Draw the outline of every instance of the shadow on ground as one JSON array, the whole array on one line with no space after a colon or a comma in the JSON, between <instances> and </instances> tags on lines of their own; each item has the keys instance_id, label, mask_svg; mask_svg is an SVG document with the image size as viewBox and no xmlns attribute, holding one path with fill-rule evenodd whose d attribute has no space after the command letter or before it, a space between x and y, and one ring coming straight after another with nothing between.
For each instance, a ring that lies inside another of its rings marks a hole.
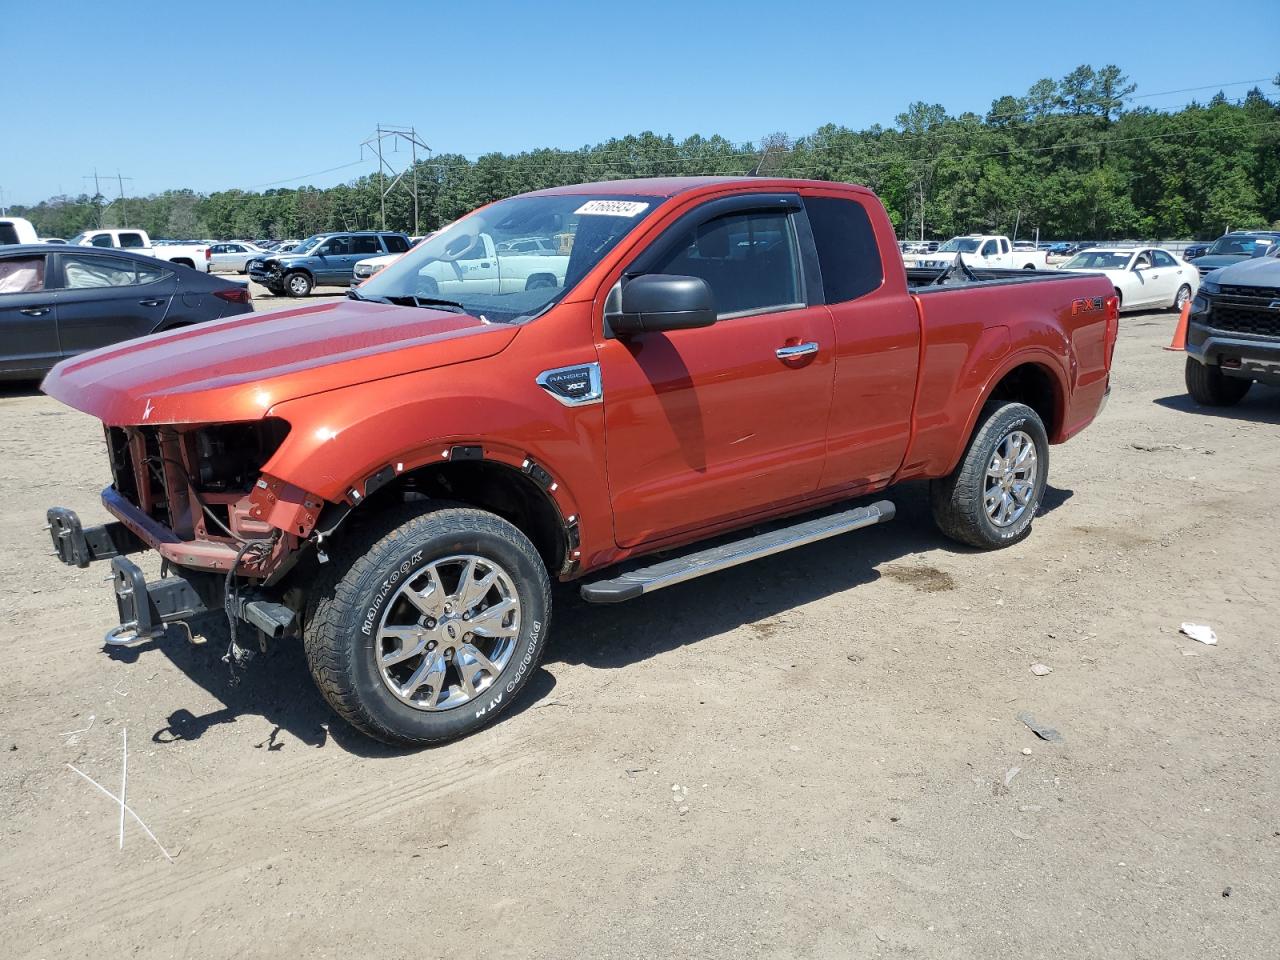
<instances>
[{"instance_id":1,"label":"shadow on ground","mask_svg":"<svg viewBox=\"0 0 1280 960\"><path fill-rule=\"evenodd\" d=\"M574 583L555 586L553 630L545 658L550 663L583 664L599 669L618 669L745 625L762 622L791 609L879 579L879 567L886 564L907 567L894 578L929 590L956 589L949 576L909 558L924 551L973 552L940 537L930 517L926 484L908 483L891 491L898 512L893 522L770 557L619 605L590 605L580 600ZM164 654L189 678L223 703L222 707L199 716L178 708L152 736L156 744L196 740L215 727L259 715L273 726L271 733L252 748L273 751L285 748L282 731L309 747L322 748L331 739L342 749L365 758L395 757L410 751L380 744L358 732L333 714L312 682L300 645L291 642L256 657L233 676L223 658L227 643L226 624L212 618L203 624L209 640L199 645L188 643L182 630L172 629L164 641L135 648L109 648L111 657L129 662ZM539 668L504 719L536 705L553 691L555 679L547 670ZM1040 514L1052 512L1073 496L1072 490L1048 487Z\"/></svg>"},{"instance_id":2,"label":"shadow on ground","mask_svg":"<svg viewBox=\"0 0 1280 960\"><path fill-rule=\"evenodd\" d=\"M1153 401L1157 405L1179 412L1202 416L1230 419L1256 423L1280 424L1280 389L1265 386L1255 383L1242 401L1235 406L1223 407L1202 406L1185 393L1159 398Z\"/></svg>"}]
</instances>

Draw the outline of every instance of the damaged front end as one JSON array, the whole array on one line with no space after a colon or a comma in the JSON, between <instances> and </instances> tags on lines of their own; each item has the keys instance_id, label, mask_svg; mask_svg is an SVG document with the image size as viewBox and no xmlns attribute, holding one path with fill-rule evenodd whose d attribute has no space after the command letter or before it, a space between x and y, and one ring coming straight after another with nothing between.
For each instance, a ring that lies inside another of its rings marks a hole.
<instances>
[{"instance_id":1,"label":"damaged front end","mask_svg":"<svg viewBox=\"0 0 1280 960\"><path fill-rule=\"evenodd\" d=\"M280 582L300 557L303 544L315 529L324 501L261 471L289 433L289 425L279 417L245 423L106 427L106 440L113 481L102 493L102 502L116 521L85 529L74 511L59 506L48 510L47 519L56 554L63 563L84 568L96 561L109 560L120 623L106 634L107 644L132 646L162 637L169 623L183 624L190 636L189 622L207 613L226 612L234 646L239 623L247 623L265 638L277 638L297 631L297 611L287 603ZM128 555L154 548L162 556L161 579L150 581Z\"/></svg>"}]
</instances>

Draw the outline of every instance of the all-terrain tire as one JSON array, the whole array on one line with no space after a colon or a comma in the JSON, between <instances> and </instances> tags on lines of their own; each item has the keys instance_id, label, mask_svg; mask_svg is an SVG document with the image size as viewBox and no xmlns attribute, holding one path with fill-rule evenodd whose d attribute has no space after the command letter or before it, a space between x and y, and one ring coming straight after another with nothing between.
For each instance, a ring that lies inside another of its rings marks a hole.
<instances>
[{"instance_id":1,"label":"all-terrain tire","mask_svg":"<svg viewBox=\"0 0 1280 960\"><path fill-rule=\"evenodd\" d=\"M1252 385L1252 380L1225 376L1217 365L1204 364L1189 355L1185 362L1185 381L1189 395L1198 403L1209 406L1232 406L1240 402L1249 391Z\"/></svg>"},{"instance_id":2,"label":"all-terrain tire","mask_svg":"<svg viewBox=\"0 0 1280 960\"><path fill-rule=\"evenodd\" d=\"M965 544L984 549L997 549L1013 545L1030 534L1032 521L1043 499L1049 463L1049 451L1047 433L1041 418L1031 407L1020 403L992 403L981 412L978 425L959 464L953 474L930 483L930 501L935 522L944 535ZM988 469L1005 440L1018 431L1030 437L1034 445L1037 467L1030 496L1020 516L1006 526L998 526L988 514L985 503Z\"/></svg>"},{"instance_id":3,"label":"all-terrain tire","mask_svg":"<svg viewBox=\"0 0 1280 960\"><path fill-rule=\"evenodd\" d=\"M495 719L512 704L540 662L549 626L551 607L550 580L539 554L522 531L494 514L464 507L444 507L420 502L402 505L332 552L308 598L303 639L312 676L325 699L340 716L368 735L391 744L417 746L440 743L470 734ZM519 602L519 629L506 665L470 700L450 709L424 710L407 704L390 691L380 671L381 642L377 639L382 618L397 601L398 589L422 576L433 562L461 555L473 555L495 563L508 573Z\"/></svg>"}]
</instances>

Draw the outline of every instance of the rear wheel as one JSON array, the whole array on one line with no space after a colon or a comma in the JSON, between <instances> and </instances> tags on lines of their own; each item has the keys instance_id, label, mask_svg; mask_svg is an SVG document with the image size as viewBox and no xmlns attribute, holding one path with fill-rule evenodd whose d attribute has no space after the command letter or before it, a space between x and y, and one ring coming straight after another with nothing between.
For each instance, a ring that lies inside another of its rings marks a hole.
<instances>
[{"instance_id":1,"label":"rear wheel","mask_svg":"<svg viewBox=\"0 0 1280 960\"><path fill-rule=\"evenodd\" d=\"M1249 391L1252 385L1252 380L1228 377L1224 375L1219 366L1203 364L1189 355L1185 362L1185 381L1189 395L1199 404L1211 406L1232 406L1241 401Z\"/></svg>"},{"instance_id":2,"label":"rear wheel","mask_svg":"<svg viewBox=\"0 0 1280 960\"><path fill-rule=\"evenodd\" d=\"M1037 412L1021 402L987 406L959 465L950 476L930 483L930 499L935 522L945 535L966 544L988 550L1012 545L1026 537L1043 498L1049 460L1047 432Z\"/></svg>"},{"instance_id":3,"label":"rear wheel","mask_svg":"<svg viewBox=\"0 0 1280 960\"><path fill-rule=\"evenodd\" d=\"M1192 297L1190 285L1184 284L1177 289L1172 305L1172 310L1181 311L1186 304Z\"/></svg>"},{"instance_id":4,"label":"rear wheel","mask_svg":"<svg viewBox=\"0 0 1280 960\"><path fill-rule=\"evenodd\" d=\"M297 271L286 275L284 282L284 288L290 297L304 297L310 294L313 287L312 277L303 272Z\"/></svg>"},{"instance_id":5,"label":"rear wheel","mask_svg":"<svg viewBox=\"0 0 1280 960\"><path fill-rule=\"evenodd\" d=\"M543 652L550 613L550 580L538 554L523 532L495 515L474 509L453 508L424 512L407 505L325 568L329 578L313 588L303 637L315 683L335 711L363 732L391 744L418 745L438 743L473 733L509 707L536 668Z\"/></svg>"}]
</instances>

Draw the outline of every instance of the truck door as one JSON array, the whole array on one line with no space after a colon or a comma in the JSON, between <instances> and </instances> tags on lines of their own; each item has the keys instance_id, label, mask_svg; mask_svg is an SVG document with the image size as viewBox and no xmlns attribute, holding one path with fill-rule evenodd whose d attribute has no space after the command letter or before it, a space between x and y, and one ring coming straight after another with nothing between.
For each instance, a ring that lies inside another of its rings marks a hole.
<instances>
[{"instance_id":1,"label":"truck door","mask_svg":"<svg viewBox=\"0 0 1280 960\"><path fill-rule=\"evenodd\" d=\"M57 332L54 297L46 288L47 255L25 254L0 258L0 374L10 378L41 375L61 358Z\"/></svg>"},{"instance_id":2,"label":"truck door","mask_svg":"<svg viewBox=\"0 0 1280 960\"><path fill-rule=\"evenodd\" d=\"M832 407L828 430L828 456L820 487L824 489L847 488L850 493L888 481L902 464L911 436L911 422L918 371L921 330L918 308L907 290L902 270L884 270L881 249L892 250L893 238L889 232L878 243L873 222L888 223L878 216L874 222L864 204L846 195L810 195L807 190L804 201L818 254L825 299L834 321L835 363Z\"/></svg>"},{"instance_id":3,"label":"truck door","mask_svg":"<svg viewBox=\"0 0 1280 960\"><path fill-rule=\"evenodd\" d=\"M56 299L58 332L63 357L152 333L165 318L176 289L175 272L160 261L142 260L87 251L83 253L59 253L60 266Z\"/></svg>"},{"instance_id":4,"label":"truck door","mask_svg":"<svg viewBox=\"0 0 1280 960\"><path fill-rule=\"evenodd\" d=\"M826 425L831 396L833 334L831 316L807 285L800 234L802 207L795 195L754 195L712 200L676 221L626 268L621 282L644 273L701 277L712 287L719 320L711 327L603 339L599 351L604 396L606 463L618 545L630 547L811 496L818 484L825 455Z\"/></svg>"}]
</instances>

